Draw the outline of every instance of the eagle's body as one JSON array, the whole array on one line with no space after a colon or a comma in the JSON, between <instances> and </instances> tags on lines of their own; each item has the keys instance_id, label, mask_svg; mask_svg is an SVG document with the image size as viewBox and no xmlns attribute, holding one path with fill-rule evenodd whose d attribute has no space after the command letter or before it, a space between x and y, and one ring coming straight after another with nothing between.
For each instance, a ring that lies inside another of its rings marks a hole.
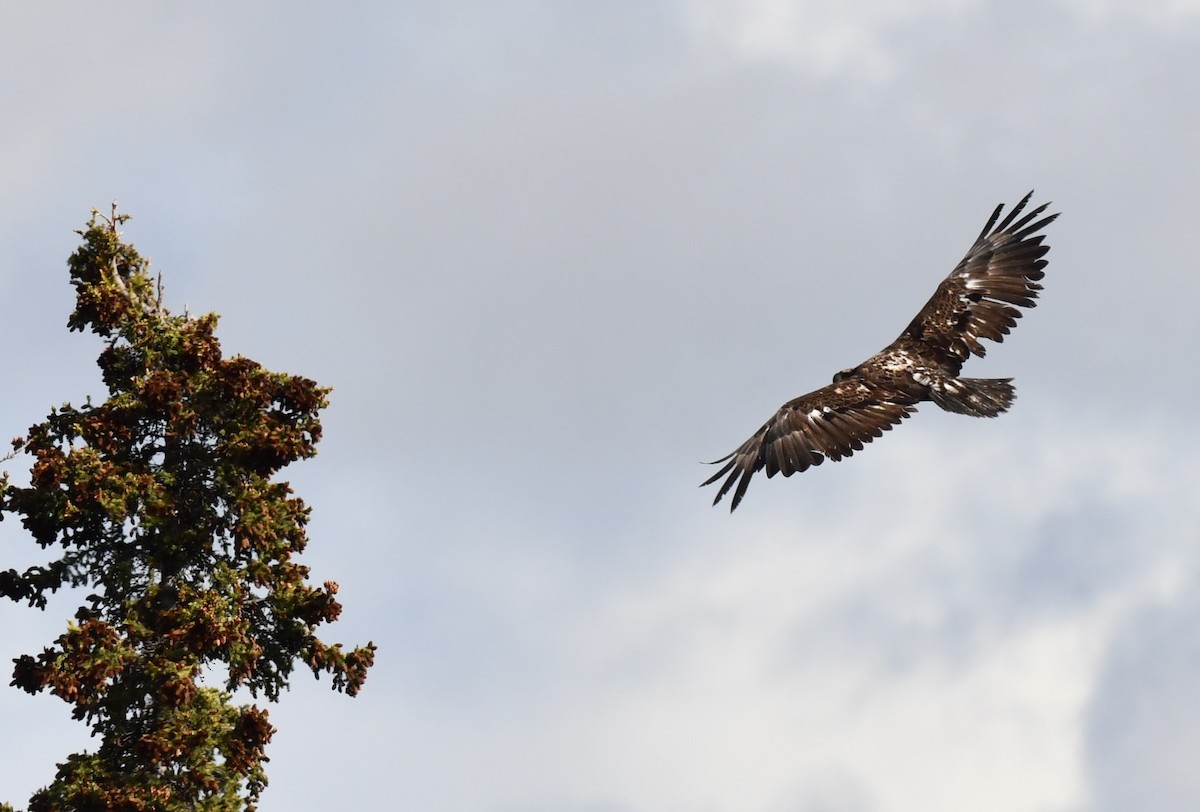
<instances>
[{"instance_id":1,"label":"eagle's body","mask_svg":"<svg viewBox=\"0 0 1200 812\"><path fill-rule=\"evenodd\" d=\"M826 456L836 461L853 453L914 412L917 402L931 400L945 410L980 417L994 417L1008 409L1016 396L1010 379L975 379L958 377L965 361L973 355L982 357L987 352L980 339L1003 340L1022 313L1016 307L1034 307L1047 262L1043 257L1049 249L1039 232L1059 215L1038 218L1047 207L1043 204L1018 219L1033 193L1029 194L996 226L1004 206L998 206L970 250L899 337L885 349L855 367L836 374L832 384L786 403L741 447L713 464L725 463L703 486L726 476L714 500L714 505L736 484L730 510L737 508L754 473L765 468L768 478L781 471L785 477L821 463Z\"/></svg>"}]
</instances>

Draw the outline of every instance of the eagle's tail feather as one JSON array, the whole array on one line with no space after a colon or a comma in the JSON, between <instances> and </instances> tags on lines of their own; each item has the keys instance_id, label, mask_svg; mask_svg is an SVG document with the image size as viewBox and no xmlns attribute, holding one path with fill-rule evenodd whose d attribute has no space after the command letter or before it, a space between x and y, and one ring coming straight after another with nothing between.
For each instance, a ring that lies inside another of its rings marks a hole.
<instances>
[{"instance_id":1,"label":"eagle's tail feather","mask_svg":"<svg viewBox=\"0 0 1200 812\"><path fill-rule=\"evenodd\" d=\"M948 378L936 382L931 388L931 399L941 408L948 411L978 417L995 417L1009 409L1015 399L1015 389L1011 383L1012 379Z\"/></svg>"}]
</instances>

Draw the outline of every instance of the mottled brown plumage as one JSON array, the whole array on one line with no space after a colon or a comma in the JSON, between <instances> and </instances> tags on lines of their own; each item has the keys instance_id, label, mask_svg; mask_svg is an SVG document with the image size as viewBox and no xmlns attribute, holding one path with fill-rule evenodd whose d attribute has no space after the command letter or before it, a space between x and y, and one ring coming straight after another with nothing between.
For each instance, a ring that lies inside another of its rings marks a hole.
<instances>
[{"instance_id":1,"label":"mottled brown plumage","mask_svg":"<svg viewBox=\"0 0 1200 812\"><path fill-rule=\"evenodd\" d=\"M846 458L914 412L917 402L931 400L945 410L980 417L994 417L1008 409L1016 396L1010 379L975 379L958 377L964 362L973 355L985 356L984 338L1001 343L1021 315L1017 307L1034 307L1049 250L1040 231L1059 216L1055 214L1039 218L1048 206L1044 203L1021 216L1033 193L1022 199L997 226L1004 205L997 207L966 256L942 282L920 312L893 343L858 366L836 373L832 384L788 402L738 449L712 464L725 464L701 486L725 478L713 502L714 506L735 485L730 511L738 506L754 474L764 468L769 478L780 472L786 477L820 463L827 457L835 461Z\"/></svg>"}]
</instances>

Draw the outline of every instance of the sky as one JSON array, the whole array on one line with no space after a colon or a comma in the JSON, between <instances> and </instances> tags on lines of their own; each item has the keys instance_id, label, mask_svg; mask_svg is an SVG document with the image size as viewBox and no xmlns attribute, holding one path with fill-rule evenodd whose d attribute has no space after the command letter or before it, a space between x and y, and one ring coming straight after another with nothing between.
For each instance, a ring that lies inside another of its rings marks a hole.
<instances>
[{"instance_id":1,"label":"sky","mask_svg":"<svg viewBox=\"0 0 1200 812\"><path fill-rule=\"evenodd\" d=\"M224 349L334 387L319 456L282 472L314 510L306 559L315 581L337 580L345 612L323 639L380 646L363 693L352 701L301 671L277 707L262 811L341 808L509 812L1107 812L1200 809L1200 468L1194 235L1200 218L1200 1L856 0L476 0L166 4L136 0L118 4L7 4L0 25L0 338L5 368L0 430L17 436L56 404L102 398L95 336L66 332L72 297L64 263L93 207L131 212L125 234L163 275L168 308L220 313ZM788 479L757 477L735 515L696 485L784 401L820 386L894 339L970 245L994 207L1029 192L1055 210L1044 295L1006 341L966 368L971 376L1015 377L1019 401L999 420L974 420L923 405L919 414L852 457ZM69 753L95 745L64 702L0 689L0 799L22 805ZM0 604L0 663L50 644L79 604L65 594L44 612ZM0 567L38 562L38 548L12 521L0 525Z\"/></svg>"}]
</instances>

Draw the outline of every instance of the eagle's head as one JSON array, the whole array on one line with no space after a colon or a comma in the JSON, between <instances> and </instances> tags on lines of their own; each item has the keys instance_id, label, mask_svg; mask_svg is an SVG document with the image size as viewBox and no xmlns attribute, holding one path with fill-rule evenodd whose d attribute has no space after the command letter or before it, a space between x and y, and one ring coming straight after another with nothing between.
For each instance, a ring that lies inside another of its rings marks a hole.
<instances>
[{"instance_id":1,"label":"eagle's head","mask_svg":"<svg viewBox=\"0 0 1200 812\"><path fill-rule=\"evenodd\" d=\"M854 367L841 370L833 376L832 383L838 383L849 378L853 377L858 374L859 367Z\"/></svg>"}]
</instances>

